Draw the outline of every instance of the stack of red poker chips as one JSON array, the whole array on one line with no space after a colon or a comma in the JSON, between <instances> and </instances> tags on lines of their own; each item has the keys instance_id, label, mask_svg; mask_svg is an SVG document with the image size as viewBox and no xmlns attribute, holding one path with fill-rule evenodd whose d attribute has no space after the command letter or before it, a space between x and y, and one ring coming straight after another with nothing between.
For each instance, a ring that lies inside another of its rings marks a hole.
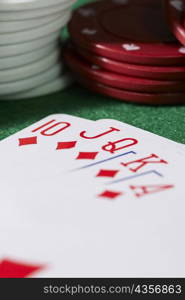
<instances>
[{"instance_id":1,"label":"stack of red poker chips","mask_svg":"<svg viewBox=\"0 0 185 300\"><path fill-rule=\"evenodd\" d=\"M162 104L185 103L185 48L174 36L171 32L167 23L166 12L171 19L171 10L169 10L169 4L162 0L104 0L91 3L81 7L75 11L70 22L68 27L71 38L67 45L64 53L66 61L76 76L79 82L90 89L102 94L122 100L148 104Z\"/></svg>"}]
</instances>

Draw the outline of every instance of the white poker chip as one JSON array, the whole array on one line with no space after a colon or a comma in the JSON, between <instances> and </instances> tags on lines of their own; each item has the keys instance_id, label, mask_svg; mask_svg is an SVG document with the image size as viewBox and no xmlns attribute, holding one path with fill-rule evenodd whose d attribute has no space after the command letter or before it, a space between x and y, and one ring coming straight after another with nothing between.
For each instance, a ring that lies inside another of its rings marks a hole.
<instances>
[{"instance_id":1,"label":"white poker chip","mask_svg":"<svg viewBox=\"0 0 185 300\"><path fill-rule=\"evenodd\" d=\"M25 79L32 76L36 75L47 70L53 66L55 64L60 61L61 61L61 53L60 49L58 49L53 52L47 56L40 60L33 63L28 64L24 66L6 70L0 71L0 94L1 92L2 83L9 83Z\"/></svg>"},{"instance_id":2,"label":"white poker chip","mask_svg":"<svg viewBox=\"0 0 185 300\"><path fill-rule=\"evenodd\" d=\"M62 17L59 17L55 20L47 24L34 29L29 30L21 31L14 33L0 34L0 45L10 45L12 44L25 42L40 38L44 36L46 36L61 29L64 25L66 25L70 18L70 13L69 11L66 15L61 18Z\"/></svg>"},{"instance_id":3,"label":"white poker chip","mask_svg":"<svg viewBox=\"0 0 185 300\"><path fill-rule=\"evenodd\" d=\"M53 67L46 71L35 76L20 81L3 84L0 84L0 99L4 99L9 96L10 97L14 97L15 94L18 93L24 92L35 88L52 81L57 78L61 75L63 71L63 67L62 63L58 64L55 64Z\"/></svg>"},{"instance_id":4,"label":"white poker chip","mask_svg":"<svg viewBox=\"0 0 185 300\"><path fill-rule=\"evenodd\" d=\"M10 21L25 20L43 17L58 13L60 12L62 15L67 9L71 9L72 5L77 1L75 0L69 0L62 4L52 6L48 8L34 9L27 10L23 11L1 11L0 9L0 21Z\"/></svg>"},{"instance_id":5,"label":"white poker chip","mask_svg":"<svg viewBox=\"0 0 185 300\"><path fill-rule=\"evenodd\" d=\"M46 8L50 9L49 8L55 5L62 5L63 3L64 7L68 2L68 0L0 0L0 10L3 11L18 11L31 9Z\"/></svg>"},{"instance_id":6,"label":"white poker chip","mask_svg":"<svg viewBox=\"0 0 185 300\"><path fill-rule=\"evenodd\" d=\"M48 55L59 47L59 43L57 42L53 42L53 43L46 45L46 46L29 53L24 54L10 57L2 58L0 58L0 70L12 69L13 68L20 67L40 60L44 58L42 57L48 56Z\"/></svg>"},{"instance_id":7,"label":"white poker chip","mask_svg":"<svg viewBox=\"0 0 185 300\"><path fill-rule=\"evenodd\" d=\"M18 100L31 98L36 97L45 96L54 93L58 92L70 86L74 81L74 80L71 74L69 73L65 73L67 74L64 74L50 82L42 85L31 90L26 92L22 93L15 94L11 96L4 97L3 100Z\"/></svg>"},{"instance_id":8,"label":"white poker chip","mask_svg":"<svg viewBox=\"0 0 185 300\"><path fill-rule=\"evenodd\" d=\"M56 13L56 14L49 16L44 17L35 19L18 21L6 21L4 22L0 20L0 34L5 33L12 33L27 30L33 29L49 23L55 20L60 17L64 17L60 13Z\"/></svg>"},{"instance_id":9,"label":"white poker chip","mask_svg":"<svg viewBox=\"0 0 185 300\"><path fill-rule=\"evenodd\" d=\"M10 57L16 55L24 54L27 53L31 53L31 52L46 46L47 45L58 40L59 39L60 31L61 30L59 30L48 35L28 42L17 44L18 43L11 45L0 46L0 58Z\"/></svg>"}]
</instances>

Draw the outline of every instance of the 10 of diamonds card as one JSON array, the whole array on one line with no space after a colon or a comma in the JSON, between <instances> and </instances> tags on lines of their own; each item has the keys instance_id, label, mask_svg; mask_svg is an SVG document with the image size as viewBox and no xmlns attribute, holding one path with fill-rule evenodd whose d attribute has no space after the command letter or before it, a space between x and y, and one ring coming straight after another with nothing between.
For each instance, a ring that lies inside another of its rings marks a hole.
<instances>
[{"instance_id":1,"label":"10 of diamonds card","mask_svg":"<svg viewBox=\"0 0 185 300\"><path fill-rule=\"evenodd\" d=\"M1 183L0 219L1 225L1 256L2 260L0 272L4 276L23 276L16 268L20 270L24 267L31 271L24 276L48 277L83 277L87 276L118 277L184 276L185 272L183 231L184 225L183 167L184 161L184 146L126 124L113 120L101 120L94 122L62 114L50 116L6 139L0 143Z\"/></svg>"}]
</instances>

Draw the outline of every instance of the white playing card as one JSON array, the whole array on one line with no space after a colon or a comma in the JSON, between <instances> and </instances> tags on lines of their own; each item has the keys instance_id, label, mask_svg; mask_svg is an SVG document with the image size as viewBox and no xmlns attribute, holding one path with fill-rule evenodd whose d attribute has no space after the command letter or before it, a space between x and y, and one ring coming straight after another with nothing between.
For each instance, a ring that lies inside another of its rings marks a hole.
<instances>
[{"instance_id":1,"label":"white playing card","mask_svg":"<svg viewBox=\"0 0 185 300\"><path fill-rule=\"evenodd\" d=\"M34 276L53 277L66 277L101 276L105 277L170 276L184 276L185 272L184 255L185 246L182 238L184 225L183 174L184 152L172 145L173 143L158 138L115 121L108 120L104 122L98 121L87 126L85 132L81 131L81 141L78 148L71 156L72 163L67 166L65 176L62 170L55 172L49 176L40 177L35 180L24 180L24 185L18 185L11 181L11 187L7 197L6 188L1 188L4 192L0 212L0 218L2 226L1 242L4 256L25 261L29 263L43 264L48 266ZM143 162L154 161L142 165L142 162L136 160L146 158ZM47 159L51 160L52 156L47 151ZM111 177L109 171L117 171ZM77 160L79 153L83 158ZM8 186L8 181L4 180L4 184ZM134 159L137 163L131 163ZM150 157L153 153L155 157Z\"/></svg>"},{"instance_id":2,"label":"white playing card","mask_svg":"<svg viewBox=\"0 0 185 300\"><path fill-rule=\"evenodd\" d=\"M129 169L119 166L123 158L132 157L137 159L136 151L124 151L120 154L112 156L112 154L108 151L98 151L102 148L98 146L97 141L99 139L91 139L87 138L90 143L81 143L83 153L97 154L99 159L92 162L89 160L78 160L72 163L75 165L74 170L76 170L78 176L82 183L86 182L86 185L91 184L95 184L96 189L103 184L108 182L109 176L97 176L101 170L105 171L119 171L115 174L117 178L113 178L116 184L118 182L123 182L128 179L129 180L133 178L139 178L142 176L149 178L152 176L157 178L161 178L165 175L160 171L166 170L170 173L170 165L167 163L157 164L157 169L150 168L151 164L144 166L144 172L140 172L136 174L131 173ZM4 189L4 195L3 192L3 188L1 191L4 199L6 199L4 209L7 208L9 212L13 211L8 208L12 206L12 200L22 199L22 204L18 205L18 209L23 206L25 200L28 196L26 190L30 194L35 190L30 186L35 183L30 179L30 175L26 173L27 168L23 168L24 172L13 177L13 182L10 180L11 176L9 175L8 179L4 176L2 180L3 185ZM114 130L107 134L101 136L100 139L102 144L100 146L108 144L107 136L117 135L118 141L120 137L125 138L129 136L128 134L134 134L134 137L141 140L146 138L143 133L133 132L133 127L129 133L130 127L126 125L126 136L124 130L119 137L120 131ZM112 125L112 121L107 121L106 124L101 125L97 124L97 128L91 126L89 130L89 135L84 133L84 136L93 137L93 133L95 137L102 132L109 132L110 128L119 129L121 124L117 122L115 123L120 126L110 127L106 125ZM51 183L58 180L61 184L61 177L63 173L63 169L59 168L60 169L56 172L49 173L49 178L51 178ZM155 149L157 140L147 136L147 144L152 150ZM145 145L145 141L140 145L136 145L139 150L144 157L150 156L151 154L144 150ZM36 193L32 195L33 199L38 197L43 198L44 187L40 188L35 188ZM45 183L46 176L44 168L44 172L40 173L43 174L37 180L40 186ZM163 150L169 150L167 143L163 143L160 152L162 151L161 156L163 152L166 157L166 155ZM47 159L50 157L49 165L53 166L52 165L54 161L52 156L48 156ZM173 161L174 153L169 152L168 155L171 156L171 161ZM20 184L14 179L20 176ZM154 162L159 160L159 155L155 154L158 158L154 158ZM73 160L75 160L77 153L77 151L72 157ZM41 166L37 160L37 165L42 171ZM11 189L8 189L8 186L11 182ZM3 214L2 219L5 218L6 214ZM62 194L64 191L64 187L62 187ZM72 173L68 175L72 178ZM77 171L78 167L82 170ZM109 150L109 146L105 149ZM66 161L67 161L67 157L64 157ZM56 166L53 169L55 172ZM123 170L124 170L124 174L122 175ZM15 200L13 203L16 204ZM177 164L177 161L174 163ZM174 165L171 166L174 168ZM48 168L47 163L46 166Z\"/></svg>"}]
</instances>

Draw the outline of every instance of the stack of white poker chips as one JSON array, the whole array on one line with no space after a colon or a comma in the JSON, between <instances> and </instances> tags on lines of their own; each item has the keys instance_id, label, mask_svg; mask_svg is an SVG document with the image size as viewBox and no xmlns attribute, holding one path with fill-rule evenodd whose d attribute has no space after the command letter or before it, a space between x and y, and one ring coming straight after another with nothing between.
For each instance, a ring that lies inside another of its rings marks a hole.
<instances>
[{"instance_id":1,"label":"stack of white poker chips","mask_svg":"<svg viewBox=\"0 0 185 300\"><path fill-rule=\"evenodd\" d=\"M76 0L0 0L0 99L21 99L35 97L44 95L59 91L68 86L72 81L72 77L65 69L62 61L61 30L68 22L70 18L72 6Z\"/></svg>"}]
</instances>

